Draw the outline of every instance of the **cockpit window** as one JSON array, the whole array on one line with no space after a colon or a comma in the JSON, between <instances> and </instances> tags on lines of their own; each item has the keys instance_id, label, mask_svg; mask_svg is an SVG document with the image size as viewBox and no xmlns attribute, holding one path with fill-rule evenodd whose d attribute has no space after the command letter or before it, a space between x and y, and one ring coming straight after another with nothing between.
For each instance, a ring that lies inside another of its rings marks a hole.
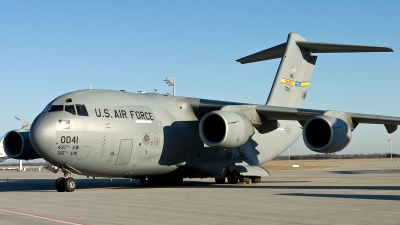
<instances>
[{"instance_id":1,"label":"cockpit window","mask_svg":"<svg viewBox=\"0 0 400 225\"><path fill-rule=\"evenodd\" d=\"M64 106L62 105L53 105L49 108L48 112L52 112L63 111Z\"/></svg>"},{"instance_id":2,"label":"cockpit window","mask_svg":"<svg viewBox=\"0 0 400 225\"><path fill-rule=\"evenodd\" d=\"M77 114L81 116L89 116L87 111L85 105L81 104L76 104L76 106Z\"/></svg>"},{"instance_id":3,"label":"cockpit window","mask_svg":"<svg viewBox=\"0 0 400 225\"><path fill-rule=\"evenodd\" d=\"M65 111L70 113L74 115L76 115L75 109L74 105L65 105Z\"/></svg>"},{"instance_id":4,"label":"cockpit window","mask_svg":"<svg viewBox=\"0 0 400 225\"><path fill-rule=\"evenodd\" d=\"M42 111L42 113L48 112L49 107L53 104L52 103L58 98L56 98L54 99L46 105L46 106Z\"/></svg>"},{"instance_id":5,"label":"cockpit window","mask_svg":"<svg viewBox=\"0 0 400 225\"><path fill-rule=\"evenodd\" d=\"M47 105L46 106L42 111L42 113L47 112L48 112L48 111L50 107L52 102L51 102Z\"/></svg>"}]
</instances>

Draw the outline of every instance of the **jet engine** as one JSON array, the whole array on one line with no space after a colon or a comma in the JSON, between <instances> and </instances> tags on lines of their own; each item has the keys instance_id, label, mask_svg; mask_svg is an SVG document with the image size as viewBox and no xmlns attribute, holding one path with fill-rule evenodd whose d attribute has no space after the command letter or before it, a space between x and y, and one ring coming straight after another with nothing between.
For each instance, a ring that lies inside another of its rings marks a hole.
<instances>
[{"instance_id":1,"label":"jet engine","mask_svg":"<svg viewBox=\"0 0 400 225\"><path fill-rule=\"evenodd\" d=\"M306 122L303 129L303 138L306 145L310 150L320 153L331 153L339 151L343 149L350 143L352 135L351 130L347 123L341 119L334 117L323 115L313 117Z\"/></svg>"},{"instance_id":2,"label":"jet engine","mask_svg":"<svg viewBox=\"0 0 400 225\"><path fill-rule=\"evenodd\" d=\"M5 152L6 153L8 157L15 159L27 159L25 160L32 159L41 158L36 152L31 145L29 138L29 131L20 129L16 129L7 133L7 134L4 138L3 145Z\"/></svg>"},{"instance_id":3,"label":"jet engine","mask_svg":"<svg viewBox=\"0 0 400 225\"><path fill-rule=\"evenodd\" d=\"M199 129L200 137L204 143L211 147L220 147L227 148L238 147L246 143L250 137L254 134L254 129L249 119L243 115L237 113L226 111L217 110L208 113L201 119Z\"/></svg>"}]
</instances>

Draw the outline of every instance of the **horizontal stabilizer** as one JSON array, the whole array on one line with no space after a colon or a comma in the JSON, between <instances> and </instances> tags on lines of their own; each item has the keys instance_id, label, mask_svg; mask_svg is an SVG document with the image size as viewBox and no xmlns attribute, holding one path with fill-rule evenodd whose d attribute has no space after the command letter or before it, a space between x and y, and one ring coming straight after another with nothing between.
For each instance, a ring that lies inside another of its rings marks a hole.
<instances>
[{"instance_id":1,"label":"horizontal stabilizer","mask_svg":"<svg viewBox=\"0 0 400 225\"><path fill-rule=\"evenodd\" d=\"M341 53L364 52L393 52L393 49L390 47L370 46L356 45L343 44L329 43L318 42L300 41L294 41L298 46L312 53ZM278 45L270 48L236 60L242 64L250 63L279 58L281 58L286 50L287 42Z\"/></svg>"},{"instance_id":2,"label":"horizontal stabilizer","mask_svg":"<svg viewBox=\"0 0 400 225\"><path fill-rule=\"evenodd\" d=\"M329 43L315 42L301 41L297 41L296 44L300 47L307 49L313 53L336 53L357 52L393 52L393 49L390 47L368 46L357 45L339 44Z\"/></svg>"},{"instance_id":3,"label":"horizontal stabilizer","mask_svg":"<svg viewBox=\"0 0 400 225\"><path fill-rule=\"evenodd\" d=\"M286 42L281 44L270 48L253 54L242 58L235 61L242 63L241 64L256 62L278 58L281 58L285 50L286 46Z\"/></svg>"}]
</instances>

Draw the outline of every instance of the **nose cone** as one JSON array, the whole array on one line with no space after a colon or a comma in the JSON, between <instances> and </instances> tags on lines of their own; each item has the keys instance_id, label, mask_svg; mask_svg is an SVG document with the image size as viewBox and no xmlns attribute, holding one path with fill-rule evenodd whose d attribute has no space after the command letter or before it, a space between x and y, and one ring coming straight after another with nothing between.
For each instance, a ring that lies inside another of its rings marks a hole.
<instances>
[{"instance_id":1,"label":"nose cone","mask_svg":"<svg viewBox=\"0 0 400 225\"><path fill-rule=\"evenodd\" d=\"M46 159L46 155L52 148L56 141L56 129L58 120L57 120L47 113L42 113L33 121L30 131L30 140L33 147L38 154L42 157Z\"/></svg>"}]
</instances>

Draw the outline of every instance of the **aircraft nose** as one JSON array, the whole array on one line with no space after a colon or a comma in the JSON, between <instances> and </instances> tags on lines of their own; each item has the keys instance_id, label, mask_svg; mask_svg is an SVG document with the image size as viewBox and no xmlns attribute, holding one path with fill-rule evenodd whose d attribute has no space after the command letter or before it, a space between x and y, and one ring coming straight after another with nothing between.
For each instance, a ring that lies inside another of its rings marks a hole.
<instances>
[{"instance_id":1,"label":"aircraft nose","mask_svg":"<svg viewBox=\"0 0 400 225\"><path fill-rule=\"evenodd\" d=\"M56 129L58 120L56 120L50 116L46 113L41 113L34 121L32 124L30 131L30 140L33 147L36 151L37 153L43 157L47 152L51 150L52 146L55 144L56 140Z\"/></svg>"}]
</instances>

